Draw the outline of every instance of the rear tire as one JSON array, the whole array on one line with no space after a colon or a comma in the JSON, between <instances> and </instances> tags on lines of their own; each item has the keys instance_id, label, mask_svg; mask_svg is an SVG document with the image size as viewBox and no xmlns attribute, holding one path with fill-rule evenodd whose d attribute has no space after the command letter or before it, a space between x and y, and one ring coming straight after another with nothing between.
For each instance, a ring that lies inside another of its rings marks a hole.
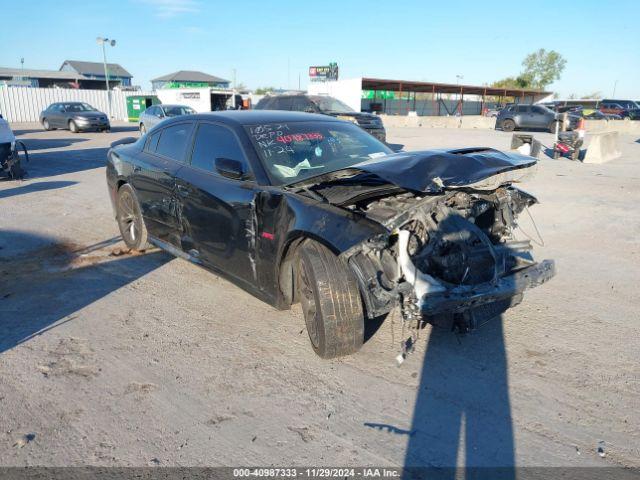
<instances>
[{"instance_id":1,"label":"rear tire","mask_svg":"<svg viewBox=\"0 0 640 480\"><path fill-rule=\"evenodd\" d=\"M360 349L364 341L364 316L362 302L356 280L344 261L340 259L324 246L314 241L308 240L299 247L296 274L297 296L300 300L311 344L316 354L325 359L337 357L354 353Z\"/></svg>"},{"instance_id":2,"label":"rear tire","mask_svg":"<svg viewBox=\"0 0 640 480\"><path fill-rule=\"evenodd\" d=\"M76 123L72 120L70 120L68 126L69 126L69 130L73 133L78 133L78 128Z\"/></svg>"},{"instance_id":3,"label":"rear tire","mask_svg":"<svg viewBox=\"0 0 640 480\"><path fill-rule=\"evenodd\" d=\"M129 184L123 184L119 189L117 193L116 206L116 219L123 239L128 248L135 250L142 250L146 248L147 244L148 234L135 192Z\"/></svg>"},{"instance_id":4,"label":"rear tire","mask_svg":"<svg viewBox=\"0 0 640 480\"><path fill-rule=\"evenodd\" d=\"M515 123L513 120L509 119L505 119L502 123L502 130L506 132L511 132L516 129L515 128Z\"/></svg>"}]
</instances>

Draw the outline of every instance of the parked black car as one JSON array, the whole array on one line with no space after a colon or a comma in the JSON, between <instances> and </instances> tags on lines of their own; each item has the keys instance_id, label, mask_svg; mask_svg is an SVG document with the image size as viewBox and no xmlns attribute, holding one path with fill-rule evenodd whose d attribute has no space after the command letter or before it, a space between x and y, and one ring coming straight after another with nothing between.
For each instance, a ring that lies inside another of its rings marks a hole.
<instances>
[{"instance_id":1,"label":"parked black car","mask_svg":"<svg viewBox=\"0 0 640 480\"><path fill-rule=\"evenodd\" d=\"M265 111L231 111L183 116L166 120L138 139L131 138L128 144L111 147L106 170L108 188L122 237L130 248L143 249L148 241L173 254L220 273L279 310L301 301L309 337L316 353L325 358L353 353L363 344L365 319L376 319L400 304L404 321L414 326L423 319L467 331L519 302L525 289L539 285L554 275L553 261L533 262L529 241L514 241L511 234L517 215L537 199L511 185L537 163L532 157L486 149L444 150L394 154L387 146L353 124L327 116L301 113Z\"/></svg>"},{"instance_id":2,"label":"parked black car","mask_svg":"<svg viewBox=\"0 0 640 480\"><path fill-rule=\"evenodd\" d=\"M45 130L58 129L68 129L73 133L90 130L105 131L110 130L111 126L107 115L88 104L83 102L61 102L52 104L40 113L40 122Z\"/></svg>"},{"instance_id":3,"label":"parked black car","mask_svg":"<svg viewBox=\"0 0 640 480\"><path fill-rule=\"evenodd\" d=\"M510 105L499 112L496 122L496 127L509 132L518 129L545 129L553 133L556 128L556 123L562 121L562 115L555 112L547 107L540 105ZM572 114L568 114L569 125L567 129L570 130L576 129L580 116Z\"/></svg>"},{"instance_id":4,"label":"parked black car","mask_svg":"<svg viewBox=\"0 0 640 480\"><path fill-rule=\"evenodd\" d=\"M261 99L255 107L256 110L275 110L294 111L312 113L319 113L336 117L343 120L350 121L358 125L379 140L385 142L386 140L386 133L381 118L375 114L355 112L351 107L333 97L298 94L294 95L286 95L268 96Z\"/></svg>"}]
</instances>

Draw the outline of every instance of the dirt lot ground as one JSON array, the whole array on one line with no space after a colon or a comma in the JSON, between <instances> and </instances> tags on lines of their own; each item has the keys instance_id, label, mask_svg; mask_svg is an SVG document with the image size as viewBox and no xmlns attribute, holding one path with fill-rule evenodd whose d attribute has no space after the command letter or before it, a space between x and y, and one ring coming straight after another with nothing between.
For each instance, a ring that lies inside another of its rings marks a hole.
<instances>
[{"instance_id":1,"label":"dirt lot ground","mask_svg":"<svg viewBox=\"0 0 640 480\"><path fill-rule=\"evenodd\" d=\"M637 290L640 283L640 140L622 136L622 158L601 166L543 159L536 177L522 186L542 201L532 211L545 240L536 257L557 259L558 277L526 295L522 304L473 334L460 338L449 332L424 330L417 351L399 368L394 362L401 331L389 316L356 356L333 361L321 361L310 348L299 308L279 313L220 277L154 249L143 255L123 254L104 181L104 161L108 143L131 134L123 125L110 134L45 132L36 125L13 126L32 152L28 181L0 181L0 465L335 465L432 465L640 466L640 297ZM389 138L409 149L470 146L508 147L510 134L485 130L392 129ZM550 134L536 134L548 146ZM533 232L531 222L523 221L524 229Z\"/></svg>"}]
</instances>

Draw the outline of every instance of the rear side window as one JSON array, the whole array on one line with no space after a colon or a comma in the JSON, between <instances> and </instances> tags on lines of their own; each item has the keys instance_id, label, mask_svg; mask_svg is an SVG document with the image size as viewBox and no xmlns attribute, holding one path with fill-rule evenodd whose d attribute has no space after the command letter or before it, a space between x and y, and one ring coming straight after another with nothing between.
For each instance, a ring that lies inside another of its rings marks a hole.
<instances>
[{"instance_id":1,"label":"rear side window","mask_svg":"<svg viewBox=\"0 0 640 480\"><path fill-rule=\"evenodd\" d=\"M170 126L161 130L160 134L160 138L157 144L156 153L163 156L179 162L184 161L186 151L192 127L192 123L181 123L179 124Z\"/></svg>"},{"instance_id":2,"label":"rear side window","mask_svg":"<svg viewBox=\"0 0 640 480\"><path fill-rule=\"evenodd\" d=\"M206 123L199 124L195 137L194 145L191 157L191 166L211 172L215 172L215 162L216 158L223 158L235 160L245 163L244 156L241 148L236 137L232 131L225 127L218 125Z\"/></svg>"},{"instance_id":3,"label":"rear side window","mask_svg":"<svg viewBox=\"0 0 640 480\"><path fill-rule=\"evenodd\" d=\"M541 114L545 114L546 112L546 110L545 109L541 107L535 106L536 107L532 107L534 113Z\"/></svg>"},{"instance_id":4,"label":"rear side window","mask_svg":"<svg viewBox=\"0 0 640 480\"><path fill-rule=\"evenodd\" d=\"M273 103L273 98L271 97L265 97L259 101L255 108L261 110L270 109Z\"/></svg>"},{"instance_id":5,"label":"rear side window","mask_svg":"<svg viewBox=\"0 0 640 480\"><path fill-rule=\"evenodd\" d=\"M311 102L302 96L297 97L291 97L291 110L295 111L304 112L312 108Z\"/></svg>"},{"instance_id":6,"label":"rear side window","mask_svg":"<svg viewBox=\"0 0 640 480\"><path fill-rule=\"evenodd\" d=\"M526 106L520 105L519 107L518 105L516 111L519 113L526 113L528 111L528 107Z\"/></svg>"},{"instance_id":7,"label":"rear side window","mask_svg":"<svg viewBox=\"0 0 640 480\"><path fill-rule=\"evenodd\" d=\"M275 99L274 97L272 104L270 105L270 109L279 110L291 110L292 98L290 97L276 97Z\"/></svg>"},{"instance_id":8,"label":"rear side window","mask_svg":"<svg viewBox=\"0 0 640 480\"><path fill-rule=\"evenodd\" d=\"M149 137L147 141L145 149L147 152L154 153L156 152L158 142L160 137L161 131L158 131L149 136Z\"/></svg>"}]
</instances>

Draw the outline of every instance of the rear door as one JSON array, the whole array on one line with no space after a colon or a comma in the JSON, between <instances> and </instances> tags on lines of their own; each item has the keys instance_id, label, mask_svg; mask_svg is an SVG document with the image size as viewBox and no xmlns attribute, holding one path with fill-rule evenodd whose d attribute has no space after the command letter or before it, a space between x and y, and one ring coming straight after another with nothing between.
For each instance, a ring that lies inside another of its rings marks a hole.
<instances>
[{"instance_id":1,"label":"rear door","mask_svg":"<svg viewBox=\"0 0 640 480\"><path fill-rule=\"evenodd\" d=\"M531 107L527 105L516 105L516 115L518 119L516 122L520 127L529 128L535 127L534 122L532 116Z\"/></svg>"},{"instance_id":2,"label":"rear door","mask_svg":"<svg viewBox=\"0 0 640 480\"><path fill-rule=\"evenodd\" d=\"M49 120L50 127L67 127L64 125L62 112L63 110L63 104L54 104L50 112L47 116Z\"/></svg>"},{"instance_id":3,"label":"rear door","mask_svg":"<svg viewBox=\"0 0 640 480\"><path fill-rule=\"evenodd\" d=\"M255 223L253 202L256 189L245 154L235 133L224 125L207 121L197 124L189 163L178 171L176 181L178 197L181 204L182 224L182 249L196 257L205 264L249 283L255 284ZM246 178L241 180L224 177L216 170L215 163L216 157L240 161L246 173Z\"/></svg>"},{"instance_id":4,"label":"rear door","mask_svg":"<svg viewBox=\"0 0 640 480\"><path fill-rule=\"evenodd\" d=\"M531 128L547 128L552 120L551 116L550 116L548 111L544 108L539 106L531 106Z\"/></svg>"},{"instance_id":5,"label":"rear door","mask_svg":"<svg viewBox=\"0 0 640 480\"><path fill-rule=\"evenodd\" d=\"M131 175L131 182L136 191L147 228L151 236L179 247L180 242L178 214L177 210L178 206L175 194L175 175L184 164L191 139L194 122L187 121L172 124L155 132L148 136L143 152L139 155L139 160Z\"/></svg>"}]
</instances>

